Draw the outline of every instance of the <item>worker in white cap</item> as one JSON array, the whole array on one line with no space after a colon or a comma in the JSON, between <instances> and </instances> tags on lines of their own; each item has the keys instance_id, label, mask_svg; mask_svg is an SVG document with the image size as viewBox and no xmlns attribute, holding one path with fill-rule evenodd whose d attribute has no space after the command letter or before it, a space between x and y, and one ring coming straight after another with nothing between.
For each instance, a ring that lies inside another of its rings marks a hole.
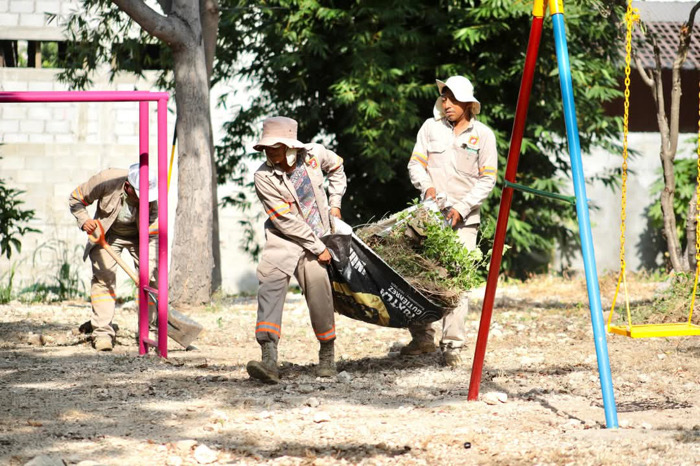
<instances>
[{"instance_id":1,"label":"worker in white cap","mask_svg":"<svg viewBox=\"0 0 700 466\"><path fill-rule=\"evenodd\" d=\"M419 130L416 143L408 164L410 178L414 186L419 189L423 198L436 200L464 246L470 250L475 249L480 218L480 206L495 186L498 160L495 135L492 130L475 118L481 111L481 103L475 98L473 84L464 76L453 76L445 81L436 80L439 96L434 107L434 116L426 121ZM440 346L446 365L453 367L461 363L460 351L466 340L465 320L468 310L468 299L466 293L458 307L444 317ZM437 351L435 332L431 324L418 324L409 327L413 340L400 350L402 355L415 355Z\"/></svg>"},{"instance_id":2,"label":"worker in white cap","mask_svg":"<svg viewBox=\"0 0 700 466\"><path fill-rule=\"evenodd\" d=\"M70 212L76 217L79 228L91 235L98 227L98 219L104 228L106 241L118 255L126 248L132 257L136 270L139 264L139 163L130 166L128 170L112 168L101 171L76 188L69 197ZM117 262L104 248L88 240L83 259L90 257L93 273L90 293L92 308L91 328L93 345L97 351L112 351L116 334L112 325L115 309ZM149 178L149 277L151 287L156 288L156 255L158 235L157 226L157 179L152 174ZM91 219L86 207L97 202L95 217ZM151 314L155 312L154 302L149 304Z\"/></svg>"},{"instance_id":3,"label":"worker in white cap","mask_svg":"<svg viewBox=\"0 0 700 466\"><path fill-rule=\"evenodd\" d=\"M297 122L290 118L278 116L266 119L263 123L263 135L253 149L265 152L266 160L254 174L254 183L256 192L268 218L265 224L265 244L257 271L259 283L257 320L255 334L262 351L261 361L254 360L247 363L247 371L251 377L267 383L279 383L277 349L282 333L282 311L291 275L296 277L305 296L315 337L320 343L317 376L330 377L336 374L334 353L335 327L332 291L326 267L331 262L331 255L320 238L331 231L331 217L341 218L341 201L347 185L342 158L332 151L319 144L305 144L297 140ZM328 181L326 194L324 187L324 178Z\"/></svg>"}]
</instances>

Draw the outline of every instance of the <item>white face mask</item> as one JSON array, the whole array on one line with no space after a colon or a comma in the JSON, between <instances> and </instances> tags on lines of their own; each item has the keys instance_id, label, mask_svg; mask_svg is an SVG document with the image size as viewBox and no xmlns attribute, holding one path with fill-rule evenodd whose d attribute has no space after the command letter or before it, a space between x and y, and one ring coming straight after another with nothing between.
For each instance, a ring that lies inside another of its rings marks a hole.
<instances>
[{"instance_id":1,"label":"white face mask","mask_svg":"<svg viewBox=\"0 0 700 466\"><path fill-rule=\"evenodd\" d=\"M288 148L286 152L286 159L288 166L292 167L296 164L298 149L294 148Z\"/></svg>"}]
</instances>

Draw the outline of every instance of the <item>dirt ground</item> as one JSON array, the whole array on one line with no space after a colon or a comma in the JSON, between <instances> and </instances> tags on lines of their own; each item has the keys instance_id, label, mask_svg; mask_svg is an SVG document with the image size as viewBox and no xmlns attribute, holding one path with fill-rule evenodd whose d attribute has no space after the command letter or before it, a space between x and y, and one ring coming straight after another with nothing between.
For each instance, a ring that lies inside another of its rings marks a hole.
<instances>
[{"instance_id":1,"label":"dirt ground","mask_svg":"<svg viewBox=\"0 0 700 466\"><path fill-rule=\"evenodd\" d=\"M98 354L74 330L90 316L89 303L34 305L16 303L0 306L0 464L146 464L185 465L208 464L365 464L369 465L410 464L700 464L700 337L635 340L615 335L607 336L620 429L607 429L584 282L578 280L542 279L525 284L499 287L479 401L466 401L483 290L474 291L468 325L470 336L463 367L453 370L441 366L437 355L403 358L397 352L409 339L407 331L379 327L337 316L339 377L324 381L312 375L318 351L302 296L289 294L285 311L280 355L283 382L276 386L263 385L247 378L245 362L260 356L253 334L256 307L254 298L223 299L212 306L189 312L207 331L197 343L199 351L184 352L172 344L167 361L154 355L140 356L135 342L136 314L129 308L118 309L116 320L120 327L116 351ZM635 298L648 299L658 287L654 282L635 284ZM610 285L602 284L605 306L609 305Z\"/></svg>"}]
</instances>

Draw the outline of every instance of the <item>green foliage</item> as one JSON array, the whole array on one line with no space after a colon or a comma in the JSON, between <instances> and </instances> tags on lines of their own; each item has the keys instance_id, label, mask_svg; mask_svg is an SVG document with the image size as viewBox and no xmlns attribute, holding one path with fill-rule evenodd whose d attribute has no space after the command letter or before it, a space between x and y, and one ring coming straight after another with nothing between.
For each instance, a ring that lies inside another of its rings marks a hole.
<instances>
[{"instance_id":1,"label":"green foliage","mask_svg":"<svg viewBox=\"0 0 700 466\"><path fill-rule=\"evenodd\" d=\"M685 214L688 210L689 204L696 189L697 169L697 158L674 159L674 169L676 185L675 194L673 200L673 208L676 221L677 233L682 249L687 246L686 228L687 219ZM660 194L664 188L664 181L662 169L658 169L659 176L651 187L651 195L655 198L655 202L649 207L648 213L649 225L652 231L657 231L660 236L663 231L663 216L661 205Z\"/></svg>"},{"instance_id":2,"label":"green foliage","mask_svg":"<svg viewBox=\"0 0 700 466\"><path fill-rule=\"evenodd\" d=\"M637 317L641 320L634 323L680 323L687 322L691 302L694 283L694 273L674 273L669 276L667 282L669 286L656 298L646 312L640 311ZM695 311L692 321L693 324L700 325L700 315ZM696 307L700 298L696 296Z\"/></svg>"},{"instance_id":3,"label":"green foliage","mask_svg":"<svg viewBox=\"0 0 700 466\"><path fill-rule=\"evenodd\" d=\"M43 279L21 290L21 299L31 302L45 302L62 301L72 299L81 299L86 297L86 288L79 275L80 256L81 246L76 246L72 251L64 240L53 239L39 246L35 251L33 257L33 264L34 268L41 267L49 272L48 280Z\"/></svg>"},{"instance_id":4,"label":"green foliage","mask_svg":"<svg viewBox=\"0 0 700 466\"><path fill-rule=\"evenodd\" d=\"M369 225L357 230L356 234L368 245L393 269L413 286L431 300L448 308L454 308L459 302L463 291L472 289L482 284L485 277L486 258L478 247L471 251L464 247L455 231L445 225L444 217L438 212L434 212L415 202L413 206L383 221Z\"/></svg>"},{"instance_id":5,"label":"green foliage","mask_svg":"<svg viewBox=\"0 0 700 466\"><path fill-rule=\"evenodd\" d=\"M15 264L12 264L9 271L4 274L2 278L7 277L7 284L0 284L0 304L5 304L11 301L13 297L13 284L15 273Z\"/></svg>"},{"instance_id":6,"label":"green foliage","mask_svg":"<svg viewBox=\"0 0 700 466\"><path fill-rule=\"evenodd\" d=\"M35 211L32 209L23 209L21 205L25 203L19 197L24 191L14 189L6 186L4 180L0 179L0 255L5 255L8 259L11 257L13 247L18 253L22 251L20 238L28 233L36 232L40 230L27 226L27 223L34 219Z\"/></svg>"},{"instance_id":7,"label":"green foliage","mask_svg":"<svg viewBox=\"0 0 700 466\"><path fill-rule=\"evenodd\" d=\"M654 272L644 272L627 276L628 284L631 277L640 283L649 282L660 284L654 296L648 300L630 302L629 306L632 325L675 323L687 323L689 314L695 277L693 272L673 272L669 274L665 272L656 271ZM624 291L621 287L619 292L612 322L616 324L627 324L628 320L624 296ZM694 311L691 322L696 325L700 325L700 313ZM695 308L700 304L700 296L696 295Z\"/></svg>"},{"instance_id":8,"label":"green foliage","mask_svg":"<svg viewBox=\"0 0 700 466\"><path fill-rule=\"evenodd\" d=\"M469 250L462 245L456 233L450 228L445 228L438 220L425 223L425 230L426 236L422 245L422 251L427 259L431 259L442 265L448 272L450 278L448 280L457 288L464 290L469 290L482 284L484 280L483 274L484 256L480 249Z\"/></svg>"},{"instance_id":9,"label":"green foliage","mask_svg":"<svg viewBox=\"0 0 700 466\"><path fill-rule=\"evenodd\" d=\"M482 106L481 120L495 130L498 141L501 182L531 22L531 2L506 2L499 0L379 0L372 2L321 0L272 0L255 6L244 0L223 0L215 79L231 76L250 81L262 92L247 106L233 110L232 119L225 127L227 134L217 151L219 181L244 182L249 179L244 163L257 155L246 152L245 143L259 134L261 117L277 114L292 116L300 122L299 140L323 142L344 157L349 184L342 212L352 225L398 211L416 192L409 181L406 167L421 123L431 116L437 93L434 79L461 73L473 80ZM604 115L603 104L621 95L618 86L619 15L625 2L596 3L583 0L567 2L566 17L569 49L581 145L584 154L594 147L612 148L620 122ZM541 44L522 150L518 183L560 192L556 177L569 173L569 162L551 21L546 21ZM551 200L515 195L507 238L513 250L505 265L516 276L547 268L556 241L573 246L577 244L573 207ZM495 217L501 188L496 189L482 209L485 224ZM223 202L237 206L242 200L228 197Z\"/></svg>"},{"instance_id":10,"label":"green foliage","mask_svg":"<svg viewBox=\"0 0 700 466\"><path fill-rule=\"evenodd\" d=\"M41 42L41 48L42 68L57 68L62 67L62 63L59 56L59 50L57 42Z\"/></svg>"}]
</instances>

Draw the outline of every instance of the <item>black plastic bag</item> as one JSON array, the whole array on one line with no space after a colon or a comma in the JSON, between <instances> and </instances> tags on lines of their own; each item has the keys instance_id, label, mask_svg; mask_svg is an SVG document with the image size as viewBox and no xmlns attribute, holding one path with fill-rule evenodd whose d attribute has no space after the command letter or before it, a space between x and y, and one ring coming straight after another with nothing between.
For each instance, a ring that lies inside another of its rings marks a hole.
<instances>
[{"instance_id":1,"label":"black plastic bag","mask_svg":"<svg viewBox=\"0 0 700 466\"><path fill-rule=\"evenodd\" d=\"M351 318L386 327L404 328L415 323L427 323L439 320L448 311L429 300L409 284L355 235L347 224L335 219L336 233L322 238L332 256L331 264L327 268L333 292L334 305L336 312Z\"/></svg>"}]
</instances>

